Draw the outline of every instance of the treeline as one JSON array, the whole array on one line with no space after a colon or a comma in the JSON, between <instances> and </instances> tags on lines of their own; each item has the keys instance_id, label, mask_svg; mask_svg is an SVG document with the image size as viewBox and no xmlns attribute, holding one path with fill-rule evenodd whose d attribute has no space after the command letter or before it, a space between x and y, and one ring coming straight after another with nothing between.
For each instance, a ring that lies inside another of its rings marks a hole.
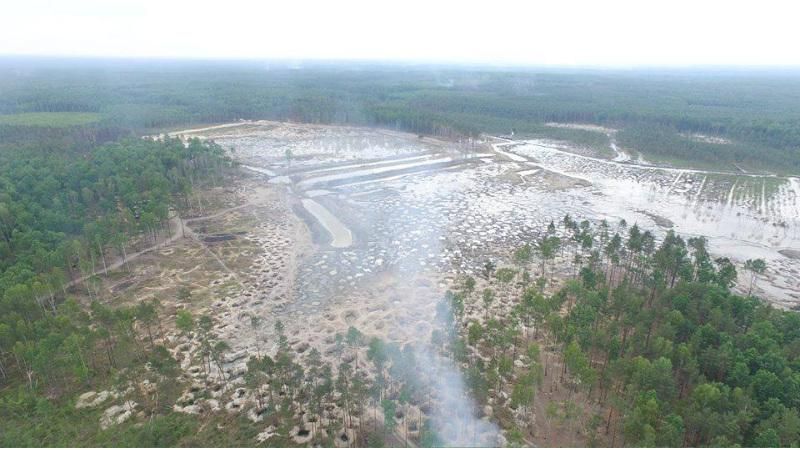
<instances>
[{"instance_id":1,"label":"treeline","mask_svg":"<svg viewBox=\"0 0 800 450\"><path fill-rule=\"evenodd\" d=\"M18 152L23 154L42 153L55 153L68 154L84 152L91 147L133 135L132 130L99 123L64 127L56 125L51 126L31 125L0 125L0 158L7 158Z\"/></svg>"},{"instance_id":2,"label":"treeline","mask_svg":"<svg viewBox=\"0 0 800 450\"><path fill-rule=\"evenodd\" d=\"M798 148L789 146L770 148L764 148L769 139L762 137L748 137L746 141L708 142L699 137L683 133L676 126L644 123L636 123L626 127L618 134L619 144L624 148L637 150L652 158L682 164L694 163L713 168L721 168L731 171L737 170L737 166L758 170L774 170L784 164L788 164L780 173L797 173L797 168L793 162L798 156ZM712 136L730 136L726 133L710 132ZM695 131L690 128L687 132Z\"/></svg>"},{"instance_id":3,"label":"treeline","mask_svg":"<svg viewBox=\"0 0 800 450\"><path fill-rule=\"evenodd\" d=\"M659 244L649 232L622 224L613 230L604 223L595 228L586 221L579 224L567 217L560 228L553 225L535 245L523 247L515 253L515 266L496 269L488 263L483 275L484 290L475 292L478 284L470 277L449 300L460 337L454 355L467 364L467 379L476 399L493 398L496 414L513 443L524 444L544 437L542 422L557 417L586 418L577 428L590 445L686 447L713 446L797 447L800 437L800 313L777 310L755 298L731 294L737 271L727 259L712 259L703 237L686 240L670 232ZM556 257L577 275L553 295L543 294ZM533 420L534 405L547 401L539 393L567 390L565 404L539 405L540 415ZM745 265L751 284L764 269L764 261L754 260Z\"/></svg>"},{"instance_id":4,"label":"treeline","mask_svg":"<svg viewBox=\"0 0 800 450\"><path fill-rule=\"evenodd\" d=\"M629 130L625 142L648 155L676 160L749 164L790 173L800 172L800 97L800 79L795 74L772 72L735 73L673 72L514 71L437 67L405 67L358 65L310 65L301 68L253 63L110 62L98 61L68 62L11 59L0 62L0 113L53 112L100 113L103 126L152 132L166 127L254 119L292 120L313 123L341 123L393 127L421 134L472 135L483 133L507 134L512 129L524 135L561 137L542 125L548 122L594 123ZM727 138L737 145L697 145L680 134L698 133Z\"/></svg>"},{"instance_id":5,"label":"treeline","mask_svg":"<svg viewBox=\"0 0 800 450\"><path fill-rule=\"evenodd\" d=\"M53 388L52 380L33 367L31 354L54 343L54 333L61 332L64 324L59 321L59 307L71 285L79 282L92 299L96 297L95 274L124 263L129 249L135 243L146 246L157 241L160 235L176 231L170 223L171 210L188 209L193 203L192 188L199 183L219 182L222 172L230 163L220 146L195 140L186 145L178 139L131 139L95 147L85 144L89 150L36 148L35 143L4 146L0 158L4 169L0 177L0 387L23 381L32 389L42 386Z\"/></svg>"}]
</instances>

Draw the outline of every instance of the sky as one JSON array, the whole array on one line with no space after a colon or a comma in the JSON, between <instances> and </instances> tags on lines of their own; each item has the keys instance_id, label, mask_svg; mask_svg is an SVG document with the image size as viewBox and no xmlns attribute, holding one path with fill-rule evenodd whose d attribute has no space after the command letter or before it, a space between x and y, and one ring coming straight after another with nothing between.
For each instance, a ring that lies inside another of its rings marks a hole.
<instances>
[{"instance_id":1,"label":"sky","mask_svg":"<svg viewBox=\"0 0 800 450\"><path fill-rule=\"evenodd\" d=\"M483 2L432 0L373 1L349 0L310 1L306 0L258 1L244 0L0 0L0 55L80 56L239 59L330 59L571 66L695 66L699 65L800 66L799 2L772 0L745 1L679 0L528 1L488 0Z\"/></svg>"}]
</instances>

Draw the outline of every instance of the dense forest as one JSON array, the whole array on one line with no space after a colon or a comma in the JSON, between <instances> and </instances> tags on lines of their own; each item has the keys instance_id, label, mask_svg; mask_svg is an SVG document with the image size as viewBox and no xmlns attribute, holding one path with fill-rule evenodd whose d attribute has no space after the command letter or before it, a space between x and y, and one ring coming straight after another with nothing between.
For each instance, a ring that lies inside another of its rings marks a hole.
<instances>
[{"instance_id":1,"label":"dense forest","mask_svg":"<svg viewBox=\"0 0 800 450\"><path fill-rule=\"evenodd\" d=\"M489 263L481 279L468 278L460 289L446 298L450 339L444 350L465 363L469 385L476 398L495 405L495 416L504 426L512 443L522 444L554 438L542 424L552 421L572 422L568 428L581 429L590 445L649 447L715 446L797 447L800 442L800 314L777 310L753 297L736 296L729 291L737 272L727 259L711 259L704 238L684 239L670 232L659 244L650 232L634 227L579 224L567 216L560 231L554 225L538 242L516 251L516 265L496 269ZM553 295L542 294L546 279L532 277L530 273L544 273L559 254L574 261L574 277ZM764 261L750 261L745 270L759 271ZM553 392L562 392L563 401L552 401Z\"/></svg>"},{"instance_id":2,"label":"dense forest","mask_svg":"<svg viewBox=\"0 0 800 450\"><path fill-rule=\"evenodd\" d=\"M160 62L22 59L0 60L0 140L16 134L22 125L42 122L41 113L60 113L51 123L97 129L119 128L150 132L178 125L215 123L243 119L268 119L389 126L424 134L508 134L512 129L519 135L573 140L582 145L598 145L604 136L582 130L557 130L544 125L550 122L599 124L621 130L620 144L653 160L717 167L734 171L733 163L748 169L800 174L800 83L794 71L661 70L609 71L538 69L500 69L434 66L384 66L361 63L300 65L283 62ZM718 139L697 139L694 135L709 136Z\"/></svg>"},{"instance_id":3,"label":"dense forest","mask_svg":"<svg viewBox=\"0 0 800 450\"><path fill-rule=\"evenodd\" d=\"M134 312L112 310L101 306L93 287L96 276L124 264L127 253L150 246L169 233L177 232L175 223L170 224L176 213L190 205L193 187L220 181L218 175L232 164L216 144L193 141L187 145L176 139L128 139L96 145L97 133L84 130L69 129L61 131L44 130L28 140L7 141L0 145L0 239L0 394L0 445L39 445L47 439L29 441L11 432L21 408L29 413L52 407L48 401L66 398L93 379L107 379L112 369L121 367L119 362L137 358L136 349L115 334L115 326L126 327L119 320L130 325L132 318L153 317L156 311L146 304ZM77 283L94 301L90 314L67 293ZM98 354L108 359L105 366L97 361ZM80 441L61 441L59 445L71 445ZM152 358L164 358L158 352ZM73 414L69 420L81 420Z\"/></svg>"}]
</instances>

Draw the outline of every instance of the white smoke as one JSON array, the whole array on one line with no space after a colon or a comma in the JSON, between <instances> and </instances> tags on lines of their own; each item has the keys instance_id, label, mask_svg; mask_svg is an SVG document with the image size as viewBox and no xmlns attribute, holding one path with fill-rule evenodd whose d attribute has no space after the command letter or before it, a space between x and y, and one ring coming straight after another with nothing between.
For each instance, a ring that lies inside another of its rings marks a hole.
<instances>
[{"instance_id":1,"label":"white smoke","mask_svg":"<svg viewBox=\"0 0 800 450\"><path fill-rule=\"evenodd\" d=\"M445 446L458 447L464 447L499 446L500 431L497 425L485 419L478 417L479 411L475 400L470 397L462 374L456 367L452 361L435 353L428 345L417 349L417 358L421 379L428 383L435 400L431 413L432 423L437 434Z\"/></svg>"},{"instance_id":2,"label":"white smoke","mask_svg":"<svg viewBox=\"0 0 800 450\"><path fill-rule=\"evenodd\" d=\"M436 348L428 336L420 336L420 341L414 348L417 371L417 380L431 395L431 409L428 413L433 429L443 445L450 447L497 447L501 442L500 428L486 418L482 418L482 410L470 394L463 374L454 360L444 355ZM425 269L415 263L415 259L411 258L402 263L403 278L411 274L407 281L412 287L411 293L405 301L408 308L424 310L426 306L443 302L441 295L433 290L418 287L412 280ZM440 332L450 344L452 328L458 326L445 317L453 317L449 302L443 301L445 315L428 316L432 330ZM428 248L438 254L442 246L436 232L420 237L420 242L428 243Z\"/></svg>"}]
</instances>

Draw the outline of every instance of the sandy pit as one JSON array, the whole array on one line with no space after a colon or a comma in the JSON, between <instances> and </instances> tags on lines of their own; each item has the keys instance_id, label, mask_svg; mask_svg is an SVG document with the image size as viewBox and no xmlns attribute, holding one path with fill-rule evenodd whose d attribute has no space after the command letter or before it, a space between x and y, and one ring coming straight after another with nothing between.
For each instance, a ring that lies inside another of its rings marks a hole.
<instances>
[{"instance_id":1,"label":"sandy pit","mask_svg":"<svg viewBox=\"0 0 800 450\"><path fill-rule=\"evenodd\" d=\"M740 266L749 258L765 258L769 268L753 291L767 300L787 309L800 304L800 183L797 179L654 167L619 155L612 160L582 155L545 141L515 141L488 137L473 143L445 142L392 131L347 127L261 122L244 122L171 133L178 136L215 140L243 165L226 193L221 192L206 201L205 211L185 220L186 238L141 258L127 273L105 286L124 302L154 297L174 298L182 287L192 290L192 300L173 306L213 317L216 334L231 345L221 368L201 368L195 338L171 332L168 343L196 391L188 390L176 408L191 413L213 410L241 411L259 419L247 404L252 395L219 388L220 380L240 385L250 355L275 352L277 344L273 326L278 319L285 324L290 345L300 356L311 346L333 362L334 337L353 326L366 335L415 346L431 345L436 303L462 276L479 274L487 260L506 265L513 250L542 236L551 221L558 223L567 213L574 218L617 223L622 219L662 234L670 228L685 236L707 235L714 256L728 256ZM553 283L570 272L570 255L560 255L548 270ZM309 437L298 427L294 439L298 444ZM202 403L193 400L197 392L207 392ZM261 438L268 439L272 432L266 428ZM739 290L748 289L743 275ZM490 423L482 432L491 434ZM612 134L613 130L592 130Z\"/></svg>"},{"instance_id":2,"label":"sandy pit","mask_svg":"<svg viewBox=\"0 0 800 450\"><path fill-rule=\"evenodd\" d=\"M367 310L377 304L383 313L408 310L408 303L399 292L397 302L387 301L397 287L422 277L440 293L458 276L478 273L485 259L505 261L512 250L537 238L551 220L557 222L565 215L615 223L622 219L662 233L670 227L684 236L706 235L716 256L728 256L740 265L748 258L764 257L770 267L754 291L777 305L792 307L800 301L797 279L800 263L791 253L800 247L800 183L795 179L654 167L626 159L607 160L572 153L544 141L516 141L488 138L470 146L420 138L411 134L364 128L291 124L261 121L240 123L174 133L183 136L215 140L257 175L248 182L259 187L263 208L272 208L268 221L283 223L282 228L258 222L244 228L261 246L262 255L239 267L239 278L255 280L239 296L216 305L226 318L257 314L251 303L271 304L271 313L299 323L298 336L309 334L308 323L318 324L323 333L342 331L342 322L325 318L338 316L349 307L383 334L390 321ZM278 250L289 253L278 263L264 258ZM267 294L258 290L281 285L281 293ZM613 136L614 130L581 125ZM245 326L228 325L239 334ZM285 184L270 184L276 178L284 178ZM278 282L257 274L281 277ZM282 202L282 208L265 205ZM222 245L236 245L236 239Z\"/></svg>"}]
</instances>

